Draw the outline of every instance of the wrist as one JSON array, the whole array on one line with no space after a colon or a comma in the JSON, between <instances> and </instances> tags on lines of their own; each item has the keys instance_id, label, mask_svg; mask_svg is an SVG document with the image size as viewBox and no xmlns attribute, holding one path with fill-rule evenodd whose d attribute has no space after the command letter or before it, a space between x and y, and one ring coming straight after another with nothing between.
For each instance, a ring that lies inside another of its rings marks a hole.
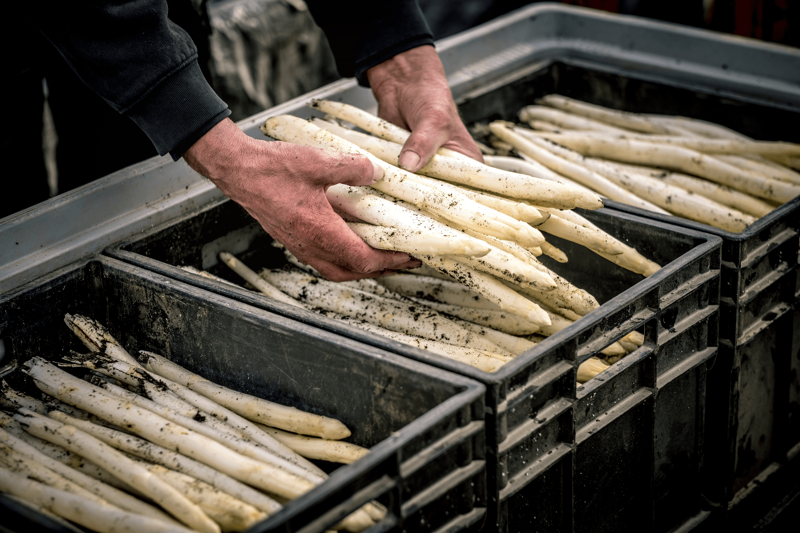
<instances>
[{"instance_id":1,"label":"wrist","mask_svg":"<svg viewBox=\"0 0 800 533\"><path fill-rule=\"evenodd\" d=\"M226 118L218 123L184 152L183 157L189 166L224 190L223 184L238 176L241 163L247 159L246 153L251 153L255 150L254 143L259 142L245 135L231 120Z\"/></svg>"},{"instance_id":2,"label":"wrist","mask_svg":"<svg viewBox=\"0 0 800 533\"><path fill-rule=\"evenodd\" d=\"M396 91L400 85L411 85L418 82L427 83L442 81L446 84L446 79L443 67L435 48L430 45L424 45L403 52L367 70L366 75L375 97L380 101L389 93Z\"/></svg>"}]
</instances>

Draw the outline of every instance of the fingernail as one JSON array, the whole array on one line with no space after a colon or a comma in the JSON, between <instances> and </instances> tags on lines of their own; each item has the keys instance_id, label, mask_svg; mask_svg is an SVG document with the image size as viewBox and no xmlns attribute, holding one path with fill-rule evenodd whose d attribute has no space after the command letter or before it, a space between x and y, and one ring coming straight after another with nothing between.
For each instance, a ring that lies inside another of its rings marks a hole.
<instances>
[{"instance_id":1,"label":"fingernail","mask_svg":"<svg viewBox=\"0 0 800 533\"><path fill-rule=\"evenodd\" d=\"M380 166L374 163L373 164L373 182L376 182L382 179L384 175L384 169Z\"/></svg>"},{"instance_id":2,"label":"fingernail","mask_svg":"<svg viewBox=\"0 0 800 533\"><path fill-rule=\"evenodd\" d=\"M399 166L404 169L413 172L417 171L420 160L420 157L415 151L407 150L402 153L399 159Z\"/></svg>"}]
</instances>

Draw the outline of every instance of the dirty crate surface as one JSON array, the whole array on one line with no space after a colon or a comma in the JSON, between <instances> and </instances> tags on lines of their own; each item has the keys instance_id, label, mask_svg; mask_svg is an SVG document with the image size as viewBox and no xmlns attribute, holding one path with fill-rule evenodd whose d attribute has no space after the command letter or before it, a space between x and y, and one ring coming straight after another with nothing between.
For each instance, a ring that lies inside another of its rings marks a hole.
<instances>
[{"instance_id":1,"label":"dirty crate surface","mask_svg":"<svg viewBox=\"0 0 800 533\"><path fill-rule=\"evenodd\" d=\"M522 532L535 523L538 531L569 531L574 520L578 530L587 522L604 522L612 529L628 519L651 524L650 501L656 493L670 505L678 503L694 513L699 505L698 473L701 456L704 398L702 389L707 365L716 352L720 239L608 210L582 213L590 220L666 267L648 279L621 269L580 246L554 238L552 242L570 256L569 263L547 265L596 296L602 307L491 374L276 301L247 290L197 276L175 267L185 265L206 269L234 283L242 284L215 256L226 249L256 270L286 264L281 252L270 245L271 239L235 203L223 201L117 245L105 252L115 257L229 297L474 378L486 385L489 529ZM646 345L611 368L605 376L576 389L575 366L635 329L646 335ZM595 490L616 491L620 513L613 514L599 501L596 508L576 502ZM601 467L616 470L618 475L573 484L573 475L580 479ZM666 395L692 398L677 411ZM680 451L682 463L671 463L668 453ZM659 401L653 392L658 386L664 390Z\"/></svg>"},{"instance_id":2,"label":"dirty crate surface","mask_svg":"<svg viewBox=\"0 0 800 533\"><path fill-rule=\"evenodd\" d=\"M3 379L34 394L35 389L16 368L33 355L57 362L70 349L83 351L83 347L63 323L64 313L81 313L101 321L132 354L143 348L158 353L222 385L343 421L353 431L349 441L372 449L362 460L334 470L329 480L256 526L250 531L323 532L366 501L377 499L389 507L388 517L368 530L372 533L391 531L478 531L486 514L484 407L484 387L477 382L233 301L108 258L95 258L63 269L0 297L0 336L6 351L1 363ZM2 522L10 527L12 520L6 514ZM322 467L330 471L335 465L321 462Z\"/></svg>"},{"instance_id":3,"label":"dirty crate surface","mask_svg":"<svg viewBox=\"0 0 800 533\"><path fill-rule=\"evenodd\" d=\"M800 428L796 414L789 424L789 408L797 410L796 400L789 399L793 327L792 310L794 301L800 222L800 196L760 219L741 233L733 233L677 217L657 214L611 201L605 202L610 208L722 237L719 325L719 357L709 372L704 497L715 506L729 506L734 500L734 495L769 467L785 460L787 450L799 441ZM545 94L554 93L621 110L686 116L716 122L758 139L800 142L796 125L800 119L800 108L786 109L786 105L755 103L751 94L747 102L716 96L712 87L705 92L637 79L603 71L601 66L590 67L565 63L554 63L546 67L508 77L501 86L487 91L477 90L461 102L460 109L467 123L495 119L516 120L517 110Z\"/></svg>"}]
</instances>

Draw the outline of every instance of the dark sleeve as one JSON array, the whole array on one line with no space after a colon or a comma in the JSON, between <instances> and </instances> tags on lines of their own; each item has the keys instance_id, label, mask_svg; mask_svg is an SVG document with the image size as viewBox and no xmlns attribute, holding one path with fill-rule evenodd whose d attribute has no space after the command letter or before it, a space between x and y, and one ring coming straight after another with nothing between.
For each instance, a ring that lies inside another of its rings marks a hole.
<instances>
[{"instance_id":1,"label":"dark sleeve","mask_svg":"<svg viewBox=\"0 0 800 533\"><path fill-rule=\"evenodd\" d=\"M83 0L76 2L44 0L20 4L47 39L55 46L81 79L113 108L131 119L147 134L161 156L169 152L176 159L204 134L230 113L225 103L214 92L204 77L197 62L197 49L187 33L167 18L166 0L141 0L115 1Z\"/></svg>"},{"instance_id":2,"label":"dark sleeve","mask_svg":"<svg viewBox=\"0 0 800 533\"><path fill-rule=\"evenodd\" d=\"M416 0L350 0L342 1L320 0L305 0L316 22L325 32L335 57L338 71L343 76L348 77L355 76L361 85L369 86L366 75L368 69L400 53L422 45L433 45L432 34Z\"/></svg>"}]
</instances>

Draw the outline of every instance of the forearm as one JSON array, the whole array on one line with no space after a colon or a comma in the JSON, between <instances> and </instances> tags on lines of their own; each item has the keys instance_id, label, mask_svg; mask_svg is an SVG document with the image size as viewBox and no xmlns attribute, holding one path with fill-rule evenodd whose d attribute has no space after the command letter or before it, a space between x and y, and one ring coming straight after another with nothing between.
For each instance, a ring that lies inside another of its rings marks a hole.
<instances>
[{"instance_id":1,"label":"forearm","mask_svg":"<svg viewBox=\"0 0 800 533\"><path fill-rule=\"evenodd\" d=\"M344 2L331 2L327 0L306 0L311 12L317 23L325 32L334 54L339 72L344 77L356 76L361 85L368 85L367 70L398 54L419 46L433 43L432 34L418 5L416 0L389 0L378 2L367 0L348 0Z\"/></svg>"},{"instance_id":2,"label":"forearm","mask_svg":"<svg viewBox=\"0 0 800 533\"><path fill-rule=\"evenodd\" d=\"M227 106L213 91L204 78L197 63L197 50L187 33L167 19L167 6L165 0L135 0L119 3L88 1L73 3L39 1L20 4L26 13L86 84L107 101L112 108L132 119L147 134L161 155L171 151L176 158L198 138L228 114Z\"/></svg>"}]
</instances>

